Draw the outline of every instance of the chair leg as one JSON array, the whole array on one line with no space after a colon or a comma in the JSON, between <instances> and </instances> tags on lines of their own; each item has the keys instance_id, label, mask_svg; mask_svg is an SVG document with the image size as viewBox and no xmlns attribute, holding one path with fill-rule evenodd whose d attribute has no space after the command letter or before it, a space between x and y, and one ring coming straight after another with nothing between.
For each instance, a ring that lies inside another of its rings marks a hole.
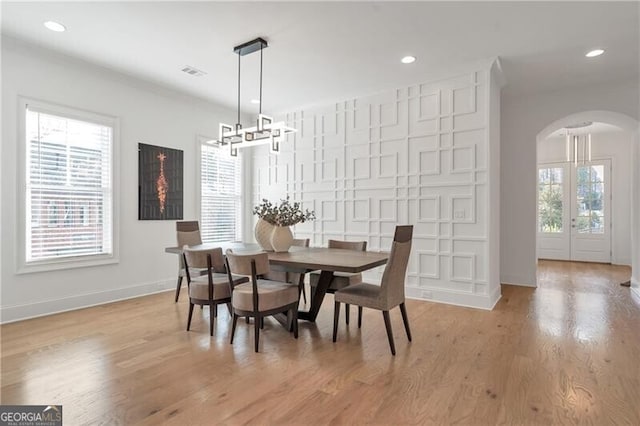
<instances>
[{"instance_id":1,"label":"chair leg","mask_svg":"<svg viewBox=\"0 0 640 426\"><path fill-rule=\"evenodd\" d=\"M383 315L389 342L392 355L395 355L395 348L393 334L389 315L389 311L383 311Z\"/></svg>"},{"instance_id":2,"label":"chair leg","mask_svg":"<svg viewBox=\"0 0 640 426\"><path fill-rule=\"evenodd\" d=\"M188 318L187 331L191 330L190 329L190 325L191 323L194 306L194 304L190 302Z\"/></svg>"},{"instance_id":3,"label":"chair leg","mask_svg":"<svg viewBox=\"0 0 640 426\"><path fill-rule=\"evenodd\" d=\"M214 304L214 317L216 317L217 319L218 313L217 304Z\"/></svg>"},{"instance_id":4,"label":"chair leg","mask_svg":"<svg viewBox=\"0 0 640 426\"><path fill-rule=\"evenodd\" d=\"M336 342L337 338L337 333L339 317L340 308L340 304L339 302L335 302L334 307L334 314L333 335L333 342Z\"/></svg>"},{"instance_id":5,"label":"chair leg","mask_svg":"<svg viewBox=\"0 0 640 426\"><path fill-rule=\"evenodd\" d=\"M409 340L411 343L412 339L408 318L405 304L404 302L400 304L400 308L402 315L404 325L408 340Z\"/></svg>"},{"instance_id":6,"label":"chair leg","mask_svg":"<svg viewBox=\"0 0 640 426\"><path fill-rule=\"evenodd\" d=\"M181 291L181 285L183 277L180 274L177 279L177 284L175 298L175 303L177 303L179 299L180 289Z\"/></svg>"},{"instance_id":7,"label":"chair leg","mask_svg":"<svg viewBox=\"0 0 640 426\"><path fill-rule=\"evenodd\" d=\"M234 313L233 316L232 328L231 333L230 344L233 344L234 336L237 323L238 315Z\"/></svg>"},{"instance_id":8,"label":"chair leg","mask_svg":"<svg viewBox=\"0 0 640 426\"><path fill-rule=\"evenodd\" d=\"M305 305L307 304L307 300L306 291L304 283L302 285L302 294Z\"/></svg>"},{"instance_id":9,"label":"chair leg","mask_svg":"<svg viewBox=\"0 0 640 426\"><path fill-rule=\"evenodd\" d=\"M210 316L210 322L209 326L210 330L210 336L213 336L213 330L215 315L215 306L216 306L212 301L210 305L209 304Z\"/></svg>"},{"instance_id":10,"label":"chair leg","mask_svg":"<svg viewBox=\"0 0 640 426\"><path fill-rule=\"evenodd\" d=\"M358 328L361 328L362 320L363 308L362 306L358 306Z\"/></svg>"},{"instance_id":11,"label":"chair leg","mask_svg":"<svg viewBox=\"0 0 640 426\"><path fill-rule=\"evenodd\" d=\"M286 311L287 329L290 332L294 331L293 330L293 311L294 310L290 309Z\"/></svg>"},{"instance_id":12,"label":"chair leg","mask_svg":"<svg viewBox=\"0 0 640 426\"><path fill-rule=\"evenodd\" d=\"M230 302L227 302L226 305L228 309L230 316L233 316L232 306Z\"/></svg>"},{"instance_id":13,"label":"chair leg","mask_svg":"<svg viewBox=\"0 0 640 426\"><path fill-rule=\"evenodd\" d=\"M296 307L292 309L293 323L293 328L294 338L297 339L298 337L298 310L297 305Z\"/></svg>"},{"instance_id":14,"label":"chair leg","mask_svg":"<svg viewBox=\"0 0 640 426\"><path fill-rule=\"evenodd\" d=\"M247 316L246 315L245 320L248 325L250 323L250 319L249 316Z\"/></svg>"},{"instance_id":15,"label":"chair leg","mask_svg":"<svg viewBox=\"0 0 640 426\"><path fill-rule=\"evenodd\" d=\"M260 329L264 329L264 317L260 317Z\"/></svg>"},{"instance_id":16,"label":"chair leg","mask_svg":"<svg viewBox=\"0 0 640 426\"><path fill-rule=\"evenodd\" d=\"M262 318L260 317L255 317L254 323L255 333L255 350L256 354L258 352L259 344L260 324L262 322Z\"/></svg>"}]
</instances>

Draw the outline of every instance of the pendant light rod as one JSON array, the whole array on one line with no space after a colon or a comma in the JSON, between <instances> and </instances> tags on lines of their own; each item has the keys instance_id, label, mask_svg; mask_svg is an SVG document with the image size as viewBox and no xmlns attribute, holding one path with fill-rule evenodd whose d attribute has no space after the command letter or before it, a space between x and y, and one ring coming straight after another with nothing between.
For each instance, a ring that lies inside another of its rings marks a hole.
<instances>
[{"instance_id":1,"label":"pendant light rod","mask_svg":"<svg viewBox=\"0 0 640 426\"><path fill-rule=\"evenodd\" d=\"M238 53L238 86L237 107L237 116L236 131L241 122L240 119L240 103L241 89L240 85L241 77L241 56L239 52Z\"/></svg>"},{"instance_id":2,"label":"pendant light rod","mask_svg":"<svg viewBox=\"0 0 640 426\"><path fill-rule=\"evenodd\" d=\"M263 73L263 46L261 43L260 48L260 76L259 103L259 114L262 114L262 85L263 77L262 79Z\"/></svg>"},{"instance_id":3,"label":"pendant light rod","mask_svg":"<svg viewBox=\"0 0 640 426\"><path fill-rule=\"evenodd\" d=\"M259 110L261 115L262 109L262 53L264 48L268 47L267 41L260 37L257 38L234 47L233 51L238 55L238 108L236 129L240 128L240 100L241 92L240 88L241 70L241 56L245 56L259 50L260 52L260 105Z\"/></svg>"}]
</instances>

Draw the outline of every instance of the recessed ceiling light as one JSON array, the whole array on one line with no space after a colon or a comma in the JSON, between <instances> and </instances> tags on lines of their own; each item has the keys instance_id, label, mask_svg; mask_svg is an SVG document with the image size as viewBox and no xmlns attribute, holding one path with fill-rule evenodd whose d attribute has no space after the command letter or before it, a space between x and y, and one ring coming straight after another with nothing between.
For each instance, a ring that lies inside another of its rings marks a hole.
<instances>
[{"instance_id":1,"label":"recessed ceiling light","mask_svg":"<svg viewBox=\"0 0 640 426\"><path fill-rule=\"evenodd\" d=\"M252 99L250 102L253 104L260 104L260 100L256 99Z\"/></svg>"},{"instance_id":2,"label":"recessed ceiling light","mask_svg":"<svg viewBox=\"0 0 640 426\"><path fill-rule=\"evenodd\" d=\"M46 28L52 31L57 32L63 32L67 29L66 28L63 24L53 21L47 21L42 24L46 27Z\"/></svg>"},{"instance_id":3,"label":"recessed ceiling light","mask_svg":"<svg viewBox=\"0 0 640 426\"><path fill-rule=\"evenodd\" d=\"M601 49L594 49L585 54L586 57L590 58L599 56L603 54L605 50Z\"/></svg>"},{"instance_id":4,"label":"recessed ceiling light","mask_svg":"<svg viewBox=\"0 0 640 426\"><path fill-rule=\"evenodd\" d=\"M409 64L415 62L416 58L417 57L411 56L406 56L401 59L401 62L405 64Z\"/></svg>"}]
</instances>

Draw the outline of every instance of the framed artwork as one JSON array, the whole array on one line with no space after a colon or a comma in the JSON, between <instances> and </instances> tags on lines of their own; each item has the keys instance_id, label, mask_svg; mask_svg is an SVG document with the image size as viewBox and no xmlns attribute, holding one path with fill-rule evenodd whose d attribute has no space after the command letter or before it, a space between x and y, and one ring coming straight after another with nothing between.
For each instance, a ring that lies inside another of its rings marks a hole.
<instances>
[{"instance_id":1,"label":"framed artwork","mask_svg":"<svg viewBox=\"0 0 640 426\"><path fill-rule=\"evenodd\" d=\"M183 220L183 151L169 148L139 143L138 148L138 220Z\"/></svg>"}]
</instances>

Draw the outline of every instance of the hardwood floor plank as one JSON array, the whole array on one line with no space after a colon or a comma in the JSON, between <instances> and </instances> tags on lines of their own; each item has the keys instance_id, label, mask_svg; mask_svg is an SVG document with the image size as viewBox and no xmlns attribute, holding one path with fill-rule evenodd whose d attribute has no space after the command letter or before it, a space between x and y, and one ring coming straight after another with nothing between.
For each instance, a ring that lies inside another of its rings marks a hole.
<instances>
[{"instance_id":1,"label":"hardwood floor plank","mask_svg":"<svg viewBox=\"0 0 640 426\"><path fill-rule=\"evenodd\" d=\"M65 424L232 424L546 424L640 424L640 361L640 306L619 283L629 278L629 268L606 265L540 261L538 289L503 285L503 297L492 312L412 300L406 302L414 342L407 342L399 309L390 311L397 355L391 356L381 313L364 309L363 326L339 324L337 342L332 344L333 300L328 296L315 323L301 322L298 341L273 319L267 319L261 332L260 353L253 352L253 325L239 320L234 345L229 345L230 317L225 309L220 309L212 337L208 335L209 311L195 309L191 332L185 332L188 304L185 299L175 304L171 292L1 326L1 400L3 404L64 404Z\"/></svg>"}]
</instances>

